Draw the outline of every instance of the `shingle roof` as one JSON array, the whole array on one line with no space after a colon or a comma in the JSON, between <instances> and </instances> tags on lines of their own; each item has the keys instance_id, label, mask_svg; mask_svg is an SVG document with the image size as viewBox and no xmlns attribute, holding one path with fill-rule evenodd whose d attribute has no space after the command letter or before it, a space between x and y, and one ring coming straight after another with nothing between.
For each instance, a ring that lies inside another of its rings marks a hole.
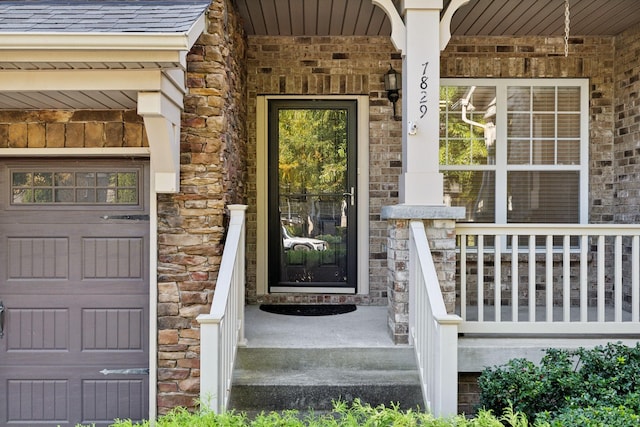
<instances>
[{"instance_id":1,"label":"shingle roof","mask_svg":"<svg viewBox=\"0 0 640 427\"><path fill-rule=\"evenodd\" d=\"M149 33L182 33L187 31L209 5L211 0L1 0L0 5L0 32L17 32L32 33L36 32L53 33L87 32L122 33L134 32Z\"/></svg>"}]
</instances>

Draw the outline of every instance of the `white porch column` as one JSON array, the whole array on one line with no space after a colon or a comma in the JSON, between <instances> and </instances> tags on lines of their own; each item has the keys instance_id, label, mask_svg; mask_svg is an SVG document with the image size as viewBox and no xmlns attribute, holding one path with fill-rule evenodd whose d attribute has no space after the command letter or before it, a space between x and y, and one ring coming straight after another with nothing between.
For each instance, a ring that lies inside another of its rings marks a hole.
<instances>
[{"instance_id":1,"label":"white porch column","mask_svg":"<svg viewBox=\"0 0 640 427\"><path fill-rule=\"evenodd\" d=\"M403 172L400 178L399 202L403 204L416 205L443 206L443 177L439 170L439 105L440 53L440 12L443 6L443 0L404 0L403 11L406 30L406 47L403 58L402 114L403 118Z\"/></svg>"}]
</instances>

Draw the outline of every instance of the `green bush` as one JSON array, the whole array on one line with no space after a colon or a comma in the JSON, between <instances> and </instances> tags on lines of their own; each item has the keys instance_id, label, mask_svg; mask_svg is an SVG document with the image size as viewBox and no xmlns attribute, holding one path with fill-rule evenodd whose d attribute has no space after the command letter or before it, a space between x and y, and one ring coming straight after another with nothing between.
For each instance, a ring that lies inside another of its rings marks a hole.
<instances>
[{"instance_id":1,"label":"green bush","mask_svg":"<svg viewBox=\"0 0 640 427\"><path fill-rule=\"evenodd\" d=\"M607 416L613 412L620 411L630 417L640 414L640 344L630 347L617 343L591 349L564 350L548 349L539 366L525 359L513 359L504 365L487 369L482 372L478 381L480 392L480 407L499 412L504 408L512 405L515 411L525 413L530 420L543 420L553 425L593 425L577 423L571 424L568 420L584 416ZM554 420L562 418L566 424L553 424ZM600 425L597 417L594 425Z\"/></svg>"},{"instance_id":2,"label":"green bush","mask_svg":"<svg viewBox=\"0 0 640 427\"><path fill-rule=\"evenodd\" d=\"M245 415L231 412L218 415L208 411L201 411L197 413L191 413L183 408L176 408L168 414L158 418L155 425L157 427L285 427L409 427L415 426L434 427L528 427L526 417L522 414L514 413L512 409L507 409L502 417L496 417L489 411L480 411L475 418L468 419L463 416L458 416L446 419L434 417L428 413L410 410L404 411L393 405L389 407L382 405L374 407L361 403L356 400L351 406L343 402L334 402L333 412L326 414L313 414L303 415L293 410L289 411L262 413L251 419ZM150 422L133 423L129 421L116 421L112 427L150 427Z\"/></svg>"}]
</instances>

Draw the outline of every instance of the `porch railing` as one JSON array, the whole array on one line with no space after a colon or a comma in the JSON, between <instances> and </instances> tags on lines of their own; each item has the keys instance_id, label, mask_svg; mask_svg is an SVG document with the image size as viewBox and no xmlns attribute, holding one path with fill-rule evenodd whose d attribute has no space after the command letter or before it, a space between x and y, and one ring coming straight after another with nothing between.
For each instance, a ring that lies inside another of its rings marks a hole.
<instances>
[{"instance_id":1,"label":"porch railing","mask_svg":"<svg viewBox=\"0 0 640 427\"><path fill-rule=\"evenodd\" d=\"M229 205L230 221L210 312L209 314L202 314L197 317L200 327L201 350L200 359L200 396L202 404L217 413L223 412L228 404L235 358L238 346L245 345L244 326L245 261L245 205Z\"/></svg>"},{"instance_id":2,"label":"porch railing","mask_svg":"<svg viewBox=\"0 0 640 427\"><path fill-rule=\"evenodd\" d=\"M411 221L410 226L410 283L412 296L410 311L412 317L410 321L411 334L416 354L426 408L437 416L448 416L457 414L457 355L458 325L462 320L458 315L447 314L438 279L422 221Z\"/></svg>"},{"instance_id":3,"label":"porch railing","mask_svg":"<svg viewBox=\"0 0 640 427\"><path fill-rule=\"evenodd\" d=\"M458 311L463 320L459 331L465 333L515 334L536 334L623 335L640 333L640 227L636 225L582 225L560 224L549 225L519 224L498 225L490 224L457 224L456 231L458 238Z\"/></svg>"}]
</instances>

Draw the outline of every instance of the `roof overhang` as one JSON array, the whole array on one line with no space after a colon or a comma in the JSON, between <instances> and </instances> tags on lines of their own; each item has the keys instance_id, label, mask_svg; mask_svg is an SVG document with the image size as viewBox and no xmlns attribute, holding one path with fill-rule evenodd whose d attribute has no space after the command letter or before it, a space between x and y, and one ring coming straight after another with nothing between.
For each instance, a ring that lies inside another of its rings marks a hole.
<instances>
[{"instance_id":1,"label":"roof overhang","mask_svg":"<svg viewBox=\"0 0 640 427\"><path fill-rule=\"evenodd\" d=\"M94 110L117 109L136 109L143 118L148 137L156 192L177 192L179 188L179 149L180 119L186 87L186 55L205 28L205 14L202 13L187 32L173 33L0 33L0 109L90 109Z\"/></svg>"}]
</instances>

